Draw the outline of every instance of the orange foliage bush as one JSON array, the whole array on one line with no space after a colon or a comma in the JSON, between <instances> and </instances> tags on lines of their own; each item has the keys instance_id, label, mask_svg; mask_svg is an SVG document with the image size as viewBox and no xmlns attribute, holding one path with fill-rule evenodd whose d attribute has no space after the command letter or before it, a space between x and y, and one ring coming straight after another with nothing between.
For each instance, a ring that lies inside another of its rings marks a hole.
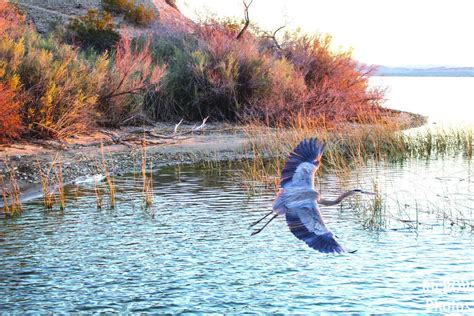
<instances>
[{"instance_id":1,"label":"orange foliage bush","mask_svg":"<svg viewBox=\"0 0 474 316\"><path fill-rule=\"evenodd\" d=\"M23 130L23 126L21 121L20 110L20 103L15 100L15 93L6 84L0 83L0 107L1 111L0 120L0 142L5 142L13 139L18 138Z\"/></svg>"},{"instance_id":2,"label":"orange foliage bush","mask_svg":"<svg viewBox=\"0 0 474 316\"><path fill-rule=\"evenodd\" d=\"M227 21L217 21L213 20L196 27L193 37L158 38L155 42L157 54L162 53L165 61L169 63L169 71L163 80L160 92L151 107L157 119L166 119L183 117L189 120L198 120L208 116L218 119L234 121L259 121L270 125L281 124L291 124L299 117L303 117L332 121L372 121L378 118L383 92L369 89L368 80L373 69L361 65L352 59L349 52L335 53L330 50L331 37L316 36L311 37L288 33L280 44L274 45L268 37L249 32L237 39L240 29L237 24Z\"/></svg>"},{"instance_id":3,"label":"orange foliage bush","mask_svg":"<svg viewBox=\"0 0 474 316\"><path fill-rule=\"evenodd\" d=\"M303 113L308 116L315 117L323 116L330 121L372 121L378 118L383 97L383 91L369 88L368 79L375 69L361 64L351 58L351 52L333 53L330 47L332 39L328 36L317 36L313 37L303 36L288 36L282 46L282 52L285 57L296 69L304 80L308 92L301 96L299 104L288 110L298 113Z\"/></svg>"},{"instance_id":4,"label":"orange foliage bush","mask_svg":"<svg viewBox=\"0 0 474 316\"><path fill-rule=\"evenodd\" d=\"M12 35L12 33L19 31L21 26L25 25L25 17L21 13L17 7L11 4L4 0L0 0L0 34Z\"/></svg>"}]
</instances>

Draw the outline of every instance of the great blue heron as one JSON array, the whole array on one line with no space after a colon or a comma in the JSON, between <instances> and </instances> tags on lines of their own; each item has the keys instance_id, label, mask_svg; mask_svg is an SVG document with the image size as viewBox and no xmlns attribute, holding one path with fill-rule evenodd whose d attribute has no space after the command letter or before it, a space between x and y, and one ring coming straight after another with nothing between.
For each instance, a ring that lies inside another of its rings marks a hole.
<instances>
[{"instance_id":1,"label":"great blue heron","mask_svg":"<svg viewBox=\"0 0 474 316\"><path fill-rule=\"evenodd\" d=\"M252 236L259 233L274 219L280 215L285 215L287 223L291 232L299 239L303 241L310 247L324 253L341 253L346 251L335 239L335 235L326 227L321 214L318 208L318 204L328 206L337 204L346 198L358 193L373 194L373 193L357 189L347 191L334 200L328 200L321 198L320 194L315 190L314 183L315 172L319 168L324 148L324 143L314 138L309 139L305 139L297 145L287 160L281 173L280 190L273 204L273 210L257 221L250 225L251 228L272 214L274 215L268 222L259 229L254 230Z\"/></svg>"}]
</instances>

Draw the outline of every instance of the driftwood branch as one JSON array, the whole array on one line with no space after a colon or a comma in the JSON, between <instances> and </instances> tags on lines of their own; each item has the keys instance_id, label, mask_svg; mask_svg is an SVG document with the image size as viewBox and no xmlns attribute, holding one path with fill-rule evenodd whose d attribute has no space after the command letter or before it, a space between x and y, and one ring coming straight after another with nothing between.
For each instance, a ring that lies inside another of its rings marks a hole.
<instances>
[{"instance_id":1,"label":"driftwood branch","mask_svg":"<svg viewBox=\"0 0 474 316\"><path fill-rule=\"evenodd\" d=\"M178 141L188 139L191 134L202 131L205 128L208 117L206 117L199 126L195 126L188 130L178 132L179 126L182 124L183 120L176 124L171 134L160 134L154 125L150 128L138 128L130 130L126 135L119 135L114 132L106 130L101 130L101 132L109 137L113 143L119 144L123 144L130 147L134 147L136 145L140 145L144 143L154 145L167 144L171 141Z\"/></svg>"}]
</instances>

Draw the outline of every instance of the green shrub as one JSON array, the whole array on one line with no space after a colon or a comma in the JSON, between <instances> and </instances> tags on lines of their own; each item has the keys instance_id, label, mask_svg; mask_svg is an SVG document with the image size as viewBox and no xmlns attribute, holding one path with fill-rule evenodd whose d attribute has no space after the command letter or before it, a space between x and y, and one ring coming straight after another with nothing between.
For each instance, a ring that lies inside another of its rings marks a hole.
<instances>
[{"instance_id":1,"label":"green shrub","mask_svg":"<svg viewBox=\"0 0 474 316\"><path fill-rule=\"evenodd\" d=\"M210 116L215 119L230 120L234 121L241 120L247 105L258 99L262 99L270 93L271 87L269 72L272 62L271 58L265 54L260 54L255 44L250 41L236 41L233 34L213 25L202 27L197 35L197 39L184 35L181 39L173 38L156 38L154 51L165 55L157 57L168 63L168 71L162 82L160 91L154 100L146 105L149 110L157 119L167 119L181 117L190 120L199 120L206 116ZM171 58L168 54L175 54Z\"/></svg>"},{"instance_id":2,"label":"green shrub","mask_svg":"<svg viewBox=\"0 0 474 316\"><path fill-rule=\"evenodd\" d=\"M130 22L138 25L145 26L149 24L155 20L156 16L154 11L150 9L145 8L143 3L136 5L134 0L103 0L102 3L104 10L115 13L120 14L124 14L126 20Z\"/></svg>"},{"instance_id":3,"label":"green shrub","mask_svg":"<svg viewBox=\"0 0 474 316\"><path fill-rule=\"evenodd\" d=\"M133 3L129 0L102 0L102 5L103 9L109 12L120 14L125 12L130 9L134 7L134 3Z\"/></svg>"},{"instance_id":4,"label":"green shrub","mask_svg":"<svg viewBox=\"0 0 474 316\"><path fill-rule=\"evenodd\" d=\"M68 27L67 38L70 43L76 44L84 48L92 48L99 52L110 51L120 39L120 35L114 26L110 13L106 12L99 12L95 10L89 10L85 16L78 18L72 20Z\"/></svg>"},{"instance_id":5,"label":"green shrub","mask_svg":"<svg viewBox=\"0 0 474 316\"><path fill-rule=\"evenodd\" d=\"M126 19L130 22L134 23L135 24L144 26L149 24L153 21L155 20L155 13L151 10L147 10L143 4L141 4L131 10L128 10L125 14Z\"/></svg>"}]
</instances>

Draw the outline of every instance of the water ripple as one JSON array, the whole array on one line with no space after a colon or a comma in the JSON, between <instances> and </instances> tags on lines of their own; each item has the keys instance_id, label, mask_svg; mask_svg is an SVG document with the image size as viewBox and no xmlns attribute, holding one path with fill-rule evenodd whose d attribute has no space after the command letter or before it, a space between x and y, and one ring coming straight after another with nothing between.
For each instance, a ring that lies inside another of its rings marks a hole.
<instances>
[{"instance_id":1,"label":"water ripple","mask_svg":"<svg viewBox=\"0 0 474 316\"><path fill-rule=\"evenodd\" d=\"M81 187L71 199L72 204L64 213L44 212L38 202L29 203L22 217L0 223L0 310L22 313L35 312L54 313L83 312L229 313L313 313L325 311L352 313L425 312L431 299L438 299L474 307L473 290L449 292L441 296L424 288L426 281L461 280L474 282L473 236L458 230L450 230L441 225L419 230L398 230L368 231L363 228L357 216L348 204L323 209L326 220L348 249L359 249L355 255L336 256L320 254L308 248L289 232L283 219L278 220L257 236L251 237L247 225L269 209L273 198L271 191L249 198L240 184L228 178L225 171L219 176L190 168L183 168L177 178L175 171L159 171L155 177L154 218L143 211L136 181L130 178L118 179L119 187L116 210L96 210L92 187ZM402 183L431 180L440 174L438 161L428 166L410 165L393 170L381 167L368 168L361 178L376 176L384 180L384 192L396 191ZM332 175L326 175L320 179L326 195L337 194L341 189Z\"/></svg>"}]
</instances>

